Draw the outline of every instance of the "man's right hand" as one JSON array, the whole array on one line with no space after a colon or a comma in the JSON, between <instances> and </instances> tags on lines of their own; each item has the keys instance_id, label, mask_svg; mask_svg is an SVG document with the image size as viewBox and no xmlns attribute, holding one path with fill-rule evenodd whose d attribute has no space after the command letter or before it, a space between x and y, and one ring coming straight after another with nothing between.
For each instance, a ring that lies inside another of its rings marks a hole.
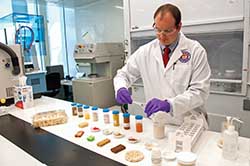
<instances>
[{"instance_id":1,"label":"man's right hand","mask_svg":"<svg viewBox=\"0 0 250 166\"><path fill-rule=\"evenodd\" d=\"M132 104L132 100L131 95L127 88L124 87L120 88L117 92L116 101L120 104Z\"/></svg>"}]
</instances>

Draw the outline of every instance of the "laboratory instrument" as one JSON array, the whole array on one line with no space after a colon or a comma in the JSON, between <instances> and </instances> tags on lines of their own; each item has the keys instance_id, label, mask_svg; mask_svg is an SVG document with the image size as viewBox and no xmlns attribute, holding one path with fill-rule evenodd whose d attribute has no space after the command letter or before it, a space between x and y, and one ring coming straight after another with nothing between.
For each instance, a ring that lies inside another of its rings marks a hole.
<instances>
[{"instance_id":1,"label":"laboratory instrument","mask_svg":"<svg viewBox=\"0 0 250 166\"><path fill-rule=\"evenodd\" d=\"M23 75L23 67L21 49L20 45L12 45L8 46L2 43L0 43L0 80L1 84L0 93L0 100L1 98L0 106L5 105L9 105L14 103L14 86L18 84L19 78L19 77Z\"/></svg>"},{"instance_id":2,"label":"laboratory instrument","mask_svg":"<svg viewBox=\"0 0 250 166\"><path fill-rule=\"evenodd\" d=\"M73 96L75 102L83 103L89 105L94 105L105 108L112 106L116 104L113 83L113 78L116 74L117 70L122 67L123 63L124 55L124 48L122 43L93 43L89 44L78 44L75 46L74 57L79 68L86 67L86 64L89 64L90 69L90 73L87 77L83 77L72 80Z\"/></svg>"}]
</instances>

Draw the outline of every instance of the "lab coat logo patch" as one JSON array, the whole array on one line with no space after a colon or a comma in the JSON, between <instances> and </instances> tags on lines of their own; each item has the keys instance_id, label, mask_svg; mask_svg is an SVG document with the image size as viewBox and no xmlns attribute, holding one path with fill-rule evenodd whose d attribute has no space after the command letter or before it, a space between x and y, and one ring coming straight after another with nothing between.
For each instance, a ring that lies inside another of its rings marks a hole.
<instances>
[{"instance_id":1,"label":"lab coat logo patch","mask_svg":"<svg viewBox=\"0 0 250 166\"><path fill-rule=\"evenodd\" d=\"M191 54L186 50L181 50L182 54L180 58L179 57L179 61L183 63L187 63L190 59L191 58Z\"/></svg>"}]
</instances>

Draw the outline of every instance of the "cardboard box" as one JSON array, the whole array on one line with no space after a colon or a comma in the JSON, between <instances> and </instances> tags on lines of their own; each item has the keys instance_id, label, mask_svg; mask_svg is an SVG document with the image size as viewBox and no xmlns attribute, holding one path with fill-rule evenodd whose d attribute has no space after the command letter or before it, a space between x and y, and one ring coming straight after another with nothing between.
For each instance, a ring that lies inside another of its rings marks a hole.
<instances>
[{"instance_id":1,"label":"cardboard box","mask_svg":"<svg viewBox=\"0 0 250 166\"><path fill-rule=\"evenodd\" d=\"M22 109L24 109L28 108L33 107L33 93L32 86L25 85L27 86L15 86L14 89L14 96L15 106L18 107Z\"/></svg>"}]
</instances>

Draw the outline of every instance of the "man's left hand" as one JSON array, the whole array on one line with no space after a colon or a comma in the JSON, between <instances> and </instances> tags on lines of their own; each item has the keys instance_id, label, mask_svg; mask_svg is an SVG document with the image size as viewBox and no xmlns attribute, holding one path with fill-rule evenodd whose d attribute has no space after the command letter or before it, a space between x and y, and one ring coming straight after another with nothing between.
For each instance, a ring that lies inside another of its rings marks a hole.
<instances>
[{"instance_id":1,"label":"man's left hand","mask_svg":"<svg viewBox=\"0 0 250 166\"><path fill-rule=\"evenodd\" d=\"M170 103L166 100L162 100L155 98L151 100L147 103L144 111L147 115L147 117L149 117L154 113L158 112L159 111L168 112L166 113L170 112Z\"/></svg>"}]
</instances>

